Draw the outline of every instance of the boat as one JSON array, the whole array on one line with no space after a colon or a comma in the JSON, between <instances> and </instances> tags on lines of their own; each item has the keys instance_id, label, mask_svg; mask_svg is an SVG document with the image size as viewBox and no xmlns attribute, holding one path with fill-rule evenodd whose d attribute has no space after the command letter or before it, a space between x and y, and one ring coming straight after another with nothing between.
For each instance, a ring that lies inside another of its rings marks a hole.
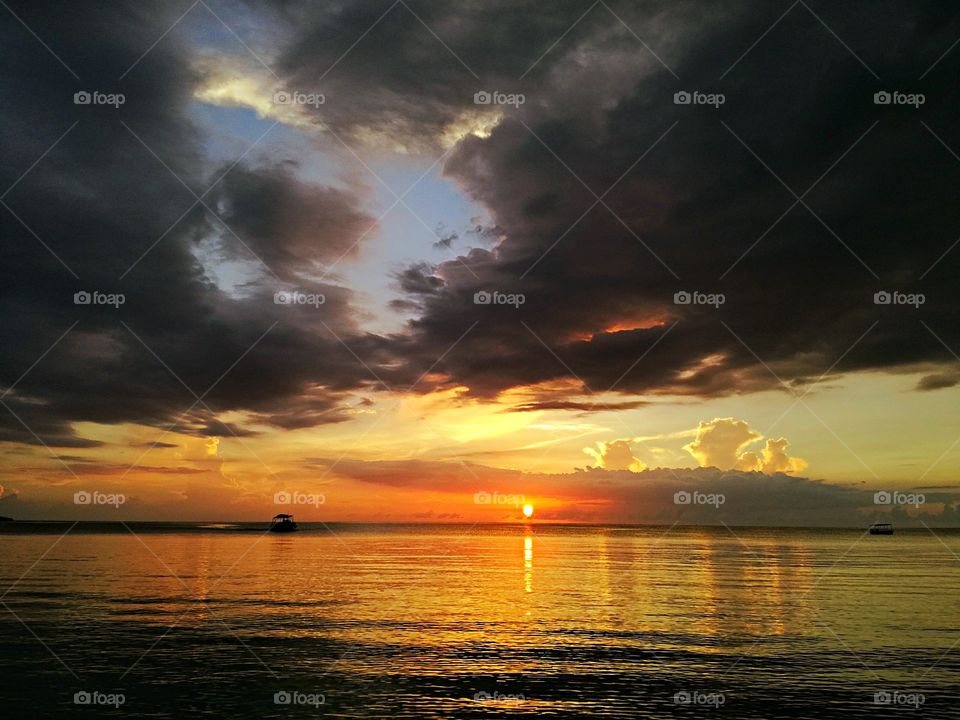
<instances>
[{"instance_id":1,"label":"boat","mask_svg":"<svg viewBox=\"0 0 960 720\"><path fill-rule=\"evenodd\" d=\"M872 535L890 535L894 534L893 526L889 523L874 522L870 527L868 532Z\"/></svg>"},{"instance_id":2,"label":"boat","mask_svg":"<svg viewBox=\"0 0 960 720\"><path fill-rule=\"evenodd\" d=\"M289 514L278 514L273 517L269 530L272 532L282 533L297 531L297 523L293 520L293 516Z\"/></svg>"}]
</instances>

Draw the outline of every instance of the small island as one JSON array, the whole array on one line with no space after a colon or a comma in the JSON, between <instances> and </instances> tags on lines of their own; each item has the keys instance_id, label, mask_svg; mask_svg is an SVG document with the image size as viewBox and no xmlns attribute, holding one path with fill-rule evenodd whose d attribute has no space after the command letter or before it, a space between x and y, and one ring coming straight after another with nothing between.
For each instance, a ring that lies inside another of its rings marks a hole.
<instances>
[{"instance_id":1,"label":"small island","mask_svg":"<svg viewBox=\"0 0 960 720\"><path fill-rule=\"evenodd\" d=\"M10 517L0 516L0 522L12 522L15 520L14 519Z\"/></svg>"}]
</instances>

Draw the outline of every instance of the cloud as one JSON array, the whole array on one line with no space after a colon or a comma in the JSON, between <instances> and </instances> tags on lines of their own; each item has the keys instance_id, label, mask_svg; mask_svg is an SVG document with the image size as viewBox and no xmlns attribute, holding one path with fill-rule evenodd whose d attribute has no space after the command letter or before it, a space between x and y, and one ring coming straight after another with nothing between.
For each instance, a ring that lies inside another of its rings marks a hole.
<instances>
[{"instance_id":1,"label":"cloud","mask_svg":"<svg viewBox=\"0 0 960 720\"><path fill-rule=\"evenodd\" d=\"M179 476L206 473L209 469L183 466L170 467L145 465L138 463L132 466L128 464L90 461L85 461L78 463L71 463L68 467L71 474L78 477L93 476L109 476L118 475L123 477L130 473L143 474L154 474L159 475L170 474Z\"/></svg>"},{"instance_id":2,"label":"cloud","mask_svg":"<svg viewBox=\"0 0 960 720\"><path fill-rule=\"evenodd\" d=\"M532 18L527 7L504 1L439 3L417 9L421 18L481 78L479 82L408 9L355 2L232 6L225 21L250 33L285 88L325 93L324 105L281 111L267 104L265 74L241 85L235 44L227 54L198 41L223 31L207 13L190 13L168 33L182 11L133 3L12 3L18 16L84 79L80 84L9 12L0 16L0 51L7 89L0 125L5 144L0 256L0 383L6 390L79 319L72 331L4 397L14 414L0 412L0 441L92 448L98 441L77 435L76 423L167 425L195 400L165 365L212 409L175 429L193 434L232 410L285 429L344 421L357 397L379 386L370 370L393 387L410 386L432 367L417 392L455 385L484 400L516 387L576 379L566 401L613 387L625 396L676 395L711 397L767 390L832 372L924 370L923 390L942 390L955 384L950 353L915 319L928 319L947 347L960 348L960 305L953 301L960 251L948 252L960 220L951 193L960 171L939 142L896 108L877 109L875 78L800 5L751 48L779 14L759 2L626 4L614 16L599 6L565 35L583 11L581 3L565 0ZM431 151L454 141L442 173L490 217L471 248L457 259L400 272L398 306L412 315L403 330L385 336L368 332L358 294L335 277L318 277L339 257L362 257L372 197L307 177L296 151L280 142L264 155L218 156L239 126L201 121L203 101L255 107L326 150L339 144L325 128L385 151ZM939 58L960 33L960 20L950 2L899 4L882 0L867 20L855 5L832 7L827 22L877 74L892 81L922 58ZM950 145L959 101L953 90L960 54L950 53L924 78L924 122ZM751 50L715 88L730 98L720 111L673 104L673 93L715 77L747 49ZM322 311L274 305L276 287L314 281L326 300ZM873 305L879 281L924 291L928 301L919 309ZM127 94L120 109L73 105L73 94L86 87ZM71 297L81 289L123 292L123 308L75 307ZM743 464L797 471L777 439ZM474 304L474 293L486 289L526 294L521 308ZM525 105L478 109L475 92L525 92ZM725 293L721 308L672 302L679 290ZM817 182L803 203L787 211L793 198L754 156L754 152L798 194ZM233 284L215 276L225 266L240 265L249 277ZM664 68L623 24L635 29L683 81ZM184 184L199 194L229 169L199 206Z\"/></svg>"},{"instance_id":3,"label":"cloud","mask_svg":"<svg viewBox=\"0 0 960 720\"><path fill-rule=\"evenodd\" d=\"M948 370L943 372L929 374L924 376L918 381L917 390L926 391L932 391L954 387L960 383L960 372L953 370Z\"/></svg>"},{"instance_id":4,"label":"cloud","mask_svg":"<svg viewBox=\"0 0 960 720\"><path fill-rule=\"evenodd\" d=\"M788 384L807 382L832 367L833 374L870 370L900 371L928 362L944 366L953 360L920 324L872 300L879 281L913 286L949 246L957 221L944 189L959 173L948 154L912 123L877 121L874 78L801 6L784 18L766 42L750 47L776 17L758 3L725 2L700 15L686 2L619 8L627 25L646 28L644 38L684 81L676 81L608 13L592 12L559 45L549 47L577 16L572 7L561 3L531 27L503 4L445 4L432 10L429 22L451 30L450 42L483 79L499 80L507 67L524 69L549 48L529 76L527 104L509 109L487 137L465 136L443 166L447 176L487 209L501 233L489 251L474 250L437 268L443 287L412 295L423 312L409 325L413 345L440 357L474 320L480 323L442 362L442 371L476 395L489 398L512 387L576 376L597 392L615 384L623 394L676 394L711 397L779 388L778 376ZM355 63L336 68L334 84L359 88L363 117L429 141L468 103L477 81L467 72L430 71L430 52L409 57L408 18L390 13L377 28L385 44L365 44ZM915 7L886 3L867 28L853 7L836 7L828 22L881 77L896 77L918 57L938 57L960 32L960 20L945 2ZM752 49L715 89L729 96L721 117L749 150L712 115L673 104L673 93L730 66L746 47ZM326 15L285 54L283 67L303 81L320 74L337 48L319 42L333 16ZM948 253L923 281L929 314L946 330L960 319L948 280L960 262L960 253ZM949 127L958 106L948 80L958 61L949 57L925 80L940 127ZM474 306L473 293L488 288L525 293L528 301L504 323L496 308ZM725 293L721 308L673 304L677 290ZM798 193L820 178L804 206L786 212L792 197L750 152L754 152ZM410 60L377 80L367 70L388 56ZM352 4L341 18L351 26L370 18ZM611 334L602 330L632 323L635 329ZM349 127L351 119L341 112L335 120ZM612 187L600 207L594 197ZM944 340L960 347L960 334ZM418 78L431 77L429 90Z\"/></svg>"},{"instance_id":5,"label":"cloud","mask_svg":"<svg viewBox=\"0 0 960 720\"><path fill-rule=\"evenodd\" d=\"M760 453L745 451L748 446L762 439L762 435L752 430L746 422L732 418L716 418L710 421L699 421L695 440L683 446L697 461L701 467L712 467L769 473L790 473L802 471L808 464L800 458L789 457L786 453L787 443L785 438L768 439Z\"/></svg>"},{"instance_id":6,"label":"cloud","mask_svg":"<svg viewBox=\"0 0 960 720\"><path fill-rule=\"evenodd\" d=\"M467 462L448 463L418 460L400 460L366 461L317 457L304 459L305 465L312 468L322 468L342 476L364 481L396 487L418 486L422 488L455 490L459 488L471 494L478 489L475 485L479 480L512 485L523 475L519 471L486 467Z\"/></svg>"},{"instance_id":7,"label":"cloud","mask_svg":"<svg viewBox=\"0 0 960 720\"><path fill-rule=\"evenodd\" d=\"M700 420L695 440L685 445L684 449L694 456L702 467L717 467L723 469L737 468L743 459L741 454L744 447L759 439L761 435L751 430L746 422L729 418L718 418L708 422Z\"/></svg>"},{"instance_id":8,"label":"cloud","mask_svg":"<svg viewBox=\"0 0 960 720\"><path fill-rule=\"evenodd\" d=\"M522 495L537 507L537 517L544 520L611 523L717 525L808 526L863 527L888 515L879 512L873 501L874 489L850 485L841 485L787 474L721 469L713 467L644 469L640 471L593 468L567 473L521 473L472 464L420 461L363 461L314 458L314 466L332 468L331 476L402 490L434 493L460 508L474 506L473 494L482 491ZM929 492L926 499L931 505L918 512L897 512L896 523L920 527L920 520L951 526L960 520L952 507L959 497L953 491ZM677 492L724 497L719 505L676 502ZM943 512L937 512L937 503L945 506Z\"/></svg>"},{"instance_id":9,"label":"cloud","mask_svg":"<svg viewBox=\"0 0 960 720\"><path fill-rule=\"evenodd\" d=\"M343 258L357 255L363 238L376 227L376 219L359 208L359 198L346 191L303 182L297 179L288 165L248 167L241 165L227 173L211 194L212 202L218 206L223 224L219 229L223 237L221 252L225 258L249 260L251 251L261 258L272 273L289 282L303 281L321 275L326 266ZM243 239L243 244L236 242L234 233Z\"/></svg>"},{"instance_id":10,"label":"cloud","mask_svg":"<svg viewBox=\"0 0 960 720\"><path fill-rule=\"evenodd\" d=\"M10 140L0 174L7 209L0 208L0 231L7 240L0 248L0 311L5 319L0 346L0 379L10 411L0 412L0 440L86 449L103 443L76 434L76 422L168 426L205 391L204 404L173 428L176 433L244 431L216 422L216 415L238 409L280 426L295 427L342 421L355 392L367 387L370 375L335 337L362 337L356 347L377 346L361 334L352 291L330 278L309 288L325 296L322 319L314 307L276 306L273 293L306 283L338 258L361 252L363 232L374 223L359 197L346 190L303 180L296 172L297 157L273 155L270 163L258 163L253 152L235 165L210 159L212 139L197 124L193 93L201 79L190 62L198 51L185 30L204 14L192 13L167 35L179 14L173 7L152 12L133 2L117 2L106 9L82 1L69 6L40 2L16 9L25 23L57 46L57 52L84 81L79 82L8 12L0 20L0 46L11 99L0 111L0 132ZM126 101L119 109L74 105L73 94L83 88L125 92ZM118 309L73 304L73 294L82 289L124 293L127 302ZM230 265L243 267L246 279L238 288L218 284L217 273L231 275ZM184 185L199 193L209 187L202 208ZM120 89L115 78L131 67Z\"/></svg>"},{"instance_id":11,"label":"cloud","mask_svg":"<svg viewBox=\"0 0 960 720\"><path fill-rule=\"evenodd\" d=\"M318 122L311 119L310 106L286 102L275 102L275 93L286 90L271 73L251 56L244 55L203 55L195 59L193 67L200 79L194 90L194 96L199 100L212 105L253 109L259 117L279 121L306 131L319 132ZM321 104L317 95L317 105Z\"/></svg>"},{"instance_id":12,"label":"cloud","mask_svg":"<svg viewBox=\"0 0 960 720\"><path fill-rule=\"evenodd\" d=\"M610 441L601 441L596 443L596 448L584 448L584 452L594 458L598 467L610 470L627 470L638 472L646 469L644 463L633 455L630 439L617 439Z\"/></svg>"},{"instance_id":13,"label":"cloud","mask_svg":"<svg viewBox=\"0 0 960 720\"><path fill-rule=\"evenodd\" d=\"M576 410L582 413L634 409L646 406L650 403L641 400L631 401L597 402L588 402L572 400L539 400L522 403L509 408L509 412L531 412L547 410Z\"/></svg>"},{"instance_id":14,"label":"cloud","mask_svg":"<svg viewBox=\"0 0 960 720\"><path fill-rule=\"evenodd\" d=\"M425 262L419 262L410 265L395 273L394 276L400 291L408 295L425 296L437 293L443 287L443 280L436 275L436 267Z\"/></svg>"},{"instance_id":15,"label":"cloud","mask_svg":"<svg viewBox=\"0 0 960 720\"><path fill-rule=\"evenodd\" d=\"M434 248L439 249L450 250L454 242L459 239L459 234L446 228L442 223L434 231L435 235L439 238L433 245Z\"/></svg>"},{"instance_id":16,"label":"cloud","mask_svg":"<svg viewBox=\"0 0 960 720\"><path fill-rule=\"evenodd\" d=\"M800 458L791 457L786 454L787 442L785 438L767 439L764 447L760 456L750 452L741 455L737 464L738 469L751 470L767 473L793 473L803 471L807 466L807 462Z\"/></svg>"}]
</instances>

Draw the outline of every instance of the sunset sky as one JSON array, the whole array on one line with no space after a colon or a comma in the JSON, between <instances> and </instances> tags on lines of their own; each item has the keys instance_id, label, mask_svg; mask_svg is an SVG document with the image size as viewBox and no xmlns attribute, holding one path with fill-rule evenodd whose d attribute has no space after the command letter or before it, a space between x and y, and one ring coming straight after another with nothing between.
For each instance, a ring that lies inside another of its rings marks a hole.
<instances>
[{"instance_id":1,"label":"sunset sky","mask_svg":"<svg viewBox=\"0 0 960 720\"><path fill-rule=\"evenodd\" d=\"M958 295L960 142L956 90L960 28L949 3L872 2L870 12L800 3L558 2L532 16L524 2L199 2L111 2L94 11L69 4L9 3L0 26L3 78L0 242L0 514L25 519L265 520L278 511L276 492L323 498L286 507L304 521L522 521L520 495L539 521L833 524L873 519L877 490L924 492L929 522L955 522L960 452ZM674 493L694 489L725 494L724 509L677 506ZM122 506L76 504L77 492L123 495ZM877 92L923 94L923 104L876 104ZM123 296L122 304L76 304L81 292ZM678 102L676 93L722 94L720 105Z\"/></svg>"}]
</instances>

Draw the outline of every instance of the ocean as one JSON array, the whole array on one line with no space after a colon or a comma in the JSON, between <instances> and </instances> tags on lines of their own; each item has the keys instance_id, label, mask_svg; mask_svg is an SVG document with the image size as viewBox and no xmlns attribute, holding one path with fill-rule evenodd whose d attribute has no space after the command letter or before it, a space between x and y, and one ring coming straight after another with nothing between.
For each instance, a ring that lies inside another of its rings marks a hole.
<instances>
[{"instance_id":1,"label":"ocean","mask_svg":"<svg viewBox=\"0 0 960 720\"><path fill-rule=\"evenodd\" d=\"M934 718L959 717L957 683L960 660L960 531L902 530L891 536L869 536L861 529L336 524L302 523L299 533L266 534L264 524L172 523L1 523L0 532L0 695L5 717L268 718L305 717L358 718L657 718L674 715L755 718L885 717L919 712Z\"/></svg>"}]
</instances>

